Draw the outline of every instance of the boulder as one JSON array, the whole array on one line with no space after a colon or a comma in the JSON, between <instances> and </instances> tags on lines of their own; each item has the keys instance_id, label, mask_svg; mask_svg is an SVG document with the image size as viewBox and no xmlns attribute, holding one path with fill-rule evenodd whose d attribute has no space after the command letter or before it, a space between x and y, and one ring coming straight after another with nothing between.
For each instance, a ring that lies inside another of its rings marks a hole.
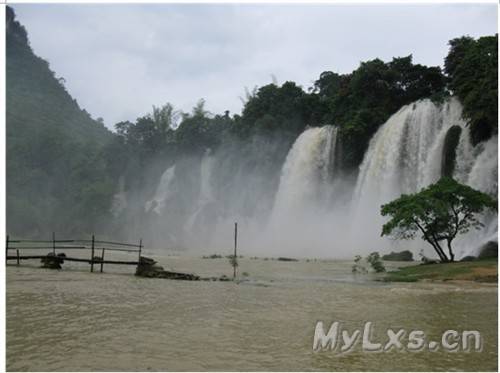
<instances>
[{"instance_id":1,"label":"boulder","mask_svg":"<svg viewBox=\"0 0 500 373\"><path fill-rule=\"evenodd\" d=\"M135 275L140 277L157 278L163 278L179 280L186 280L193 281L200 280L199 276L192 274L182 273L167 271L161 266L156 264L157 263L154 259L141 256L136 271Z\"/></svg>"},{"instance_id":2,"label":"boulder","mask_svg":"<svg viewBox=\"0 0 500 373\"><path fill-rule=\"evenodd\" d=\"M484 245L480 248L480 253L479 251L478 259L498 258L498 242L493 241L489 241Z\"/></svg>"},{"instance_id":3,"label":"boulder","mask_svg":"<svg viewBox=\"0 0 500 373\"><path fill-rule=\"evenodd\" d=\"M57 269L62 269L61 264L64 263L64 259L65 255L64 254L60 254L56 255L52 252L51 252L47 254L47 256L41 259L42 267L42 268Z\"/></svg>"},{"instance_id":4,"label":"boulder","mask_svg":"<svg viewBox=\"0 0 500 373\"><path fill-rule=\"evenodd\" d=\"M382 256L382 260L389 261L413 261L413 254L408 250L403 250L405 251L397 252L392 252L388 254Z\"/></svg>"},{"instance_id":5,"label":"boulder","mask_svg":"<svg viewBox=\"0 0 500 373\"><path fill-rule=\"evenodd\" d=\"M461 259L460 258L460 262L466 262L475 261L477 258L473 256L467 255L469 256L466 256Z\"/></svg>"}]
</instances>

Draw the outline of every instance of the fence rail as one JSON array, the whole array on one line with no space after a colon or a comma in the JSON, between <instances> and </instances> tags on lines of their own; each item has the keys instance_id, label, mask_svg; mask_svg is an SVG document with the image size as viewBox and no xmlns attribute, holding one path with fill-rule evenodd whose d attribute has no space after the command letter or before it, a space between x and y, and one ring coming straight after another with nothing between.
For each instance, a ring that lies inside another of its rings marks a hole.
<instances>
[{"instance_id":1,"label":"fence rail","mask_svg":"<svg viewBox=\"0 0 500 373\"><path fill-rule=\"evenodd\" d=\"M100 264L100 272L103 272L103 268L104 264L132 265L138 265L141 257L143 247L141 238L138 244L116 242L112 241L96 240L94 234L91 239L74 239L56 240L54 232L51 240L23 240L19 239L11 240L7 234L6 243L6 263L10 260L16 260L16 264L19 266L21 260L52 258L56 257L64 261L82 262L89 263L91 267L89 271L94 272L94 264ZM105 252L107 251L138 253L137 261L109 260L104 260ZM61 255L63 250L90 250L90 259L63 256L58 256L57 254ZM21 250L52 250L52 255L21 255ZM15 250L16 255L9 255L9 250ZM96 249L101 255L96 257ZM70 243L74 245L60 245Z\"/></svg>"}]
</instances>

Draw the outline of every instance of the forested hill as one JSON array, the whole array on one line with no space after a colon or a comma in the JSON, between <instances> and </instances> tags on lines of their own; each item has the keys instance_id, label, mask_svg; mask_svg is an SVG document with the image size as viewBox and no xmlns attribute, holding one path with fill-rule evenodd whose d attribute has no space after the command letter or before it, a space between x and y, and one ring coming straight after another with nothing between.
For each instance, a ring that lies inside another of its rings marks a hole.
<instances>
[{"instance_id":1,"label":"forested hill","mask_svg":"<svg viewBox=\"0 0 500 373\"><path fill-rule=\"evenodd\" d=\"M15 18L13 10L7 6L6 17L6 92L7 108L6 113L7 155L7 228L12 233L27 231L37 234L46 235L69 219L74 219L73 209L92 215L91 209L104 194L109 198L107 190L115 187L99 170L105 166L100 159L99 155L104 145L113 138L113 134L104 127L102 123L93 120L86 111L82 110L66 90L62 79L57 79L46 61L34 55L30 46L26 30ZM93 185L96 177L100 178L99 185Z\"/></svg>"}]
</instances>

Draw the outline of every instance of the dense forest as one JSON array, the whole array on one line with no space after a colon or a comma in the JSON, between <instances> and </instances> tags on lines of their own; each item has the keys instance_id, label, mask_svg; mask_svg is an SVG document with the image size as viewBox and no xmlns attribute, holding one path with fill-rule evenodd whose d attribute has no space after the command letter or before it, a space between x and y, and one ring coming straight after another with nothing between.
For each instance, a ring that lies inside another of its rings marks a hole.
<instances>
[{"instance_id":1,"label":"dense forest","mask_svg":"<svg viewBox=\"0 0 500 373\"><path fill-rule=\"evenodd\" d=\"M348 176L356 173L373 135L384 122L404 105L426 97L438 102L451 95L457 96L462 103L473 143L480 143L498 132L497 81L498 35L476 39L466 36L451 40L443 69L413 63L412 56L398 57L386 62L378 59L362 62L357 69L347 75L325 70L312 86L304 88L289 80L281 85L273 83L248 92L241 114L213 114L206 111L203 99L188 113L178 112L170 102L135 120L117 123L114 132L108 131L100 120L93 119L67 92L62 78L58 79L46 61L33 54L25 28L16 21L13 9L7 7L7 232L19 236L49 236L51 231L63 232L68 235L91 233L112 234L108 223L114 219L112 212L113 199L121 181L131 191L140 189L151 179L157 180L165 169L181 156L200 157L209 149L214 150L222 145L237 148L247 164L260 164L271 172L278 171L293 141L309 126L338 125L339 170ZM268 148L258 158L249 156L251 149L263 142L275 142L277 146Z\"/></svg>"}]
</instances>

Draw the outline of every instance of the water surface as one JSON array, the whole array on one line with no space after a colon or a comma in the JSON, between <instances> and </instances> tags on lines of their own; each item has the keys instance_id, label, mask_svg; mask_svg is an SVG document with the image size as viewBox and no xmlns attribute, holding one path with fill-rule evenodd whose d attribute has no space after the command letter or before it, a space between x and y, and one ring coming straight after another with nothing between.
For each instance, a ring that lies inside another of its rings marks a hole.
<instances>
[{"instance_id":1,"label":"water surface","mask_svg":"<svg viewBox=\"0 0 500 373\"><path fill-rule=\"evenodd\" d=\"M106 266L105 273L88 273L88 266L64 264L64 270L56 271L26 266L7 268L7 370L63 370L118 371L149 370L393 370L497 370L497 287L492 285L429 283L389 284L352 276L349 262L321 261L282 262L269 260L254 260L240 259L240 273L248 272L244 282L193 282L138 278L132 275L134 268ZM350 330L362 327L366 321L374 322L375 338L385 336L385 328L412 330L419 329L438 340L445 330L479 330L485 343L482 352L412 352L364 353L359 350L343 355L330 351L312 352L314 328L319 319L327 325L337 320ZM232 275L226 259L209 260L178 256L160 257L161 265L175 270L194 272L203 276Z\"/></svg>"}]
</instances>

